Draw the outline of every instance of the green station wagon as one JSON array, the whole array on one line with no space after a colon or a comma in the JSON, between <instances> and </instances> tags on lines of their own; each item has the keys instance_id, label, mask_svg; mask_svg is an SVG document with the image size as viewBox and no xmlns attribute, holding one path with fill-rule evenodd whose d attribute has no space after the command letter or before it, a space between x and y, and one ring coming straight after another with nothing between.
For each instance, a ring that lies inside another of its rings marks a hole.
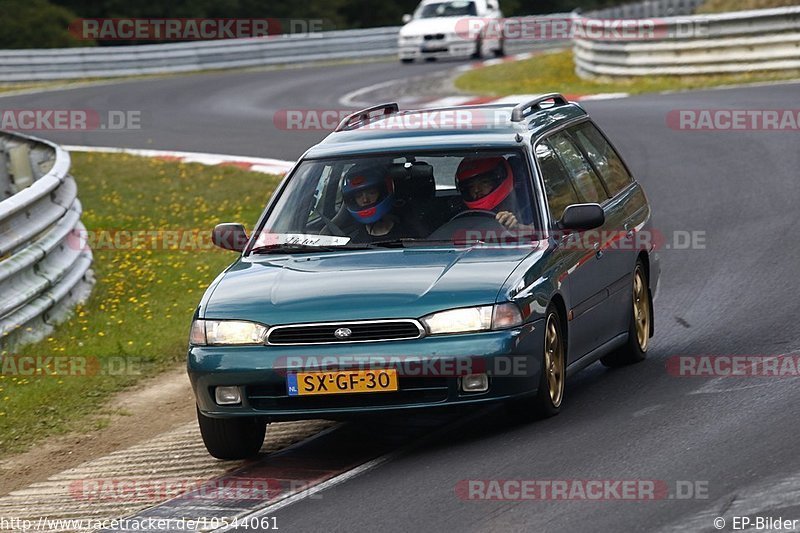
<instances>
[{"instance_id":1,"label":"green station wagon","mask_svg":"<svg viewBox=\"0 0 800 533\"><path fill-rule=\"evenodd\" d=\"M563 401L566 377L597 360L611 367L643 360L653 331L652 299L660 275L649 206L643 191L614 147L579 105L551 93L517 105L489 105L400 112L396 103L373 107L348 116L329 137L306 152L276 190L250 236L241 224L219 224L212 233L215 244L241 254L209 287L198 306L191 328L187 367L196 397L199 424L206 447L213 456L224 459L245 458L259 452L269 422L313 418L346 419L363 413L398 412L504 402L514 417L529 419L556 415Z\"/></svg>"}]
</instances>

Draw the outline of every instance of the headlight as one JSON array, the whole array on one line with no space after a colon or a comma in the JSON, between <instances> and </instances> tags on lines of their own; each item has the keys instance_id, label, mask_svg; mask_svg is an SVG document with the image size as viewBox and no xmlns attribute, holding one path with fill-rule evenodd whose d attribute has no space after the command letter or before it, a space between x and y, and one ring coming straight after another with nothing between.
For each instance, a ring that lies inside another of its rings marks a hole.
<instances>
[{"instance_id":1,"label":"headlight","mask_svg":"<svg viewBox=\"0 0 800 533\"><path fill-rule=\"evenodd\" d=\"M485 306L455 309L434 313L420 319L430 335L474 332L503 329L519 326L522 322L521 314L517 306L511 302L492 306Z\"/></svg>"},{"instance_id":2,"label":"headlight","mask_svg":"<svg viewBox=\"0 0 800 533\"><path fill-rule=\"evenodd\" d=\"M192 324L190 335L190 344L195 345L246 345L263 344L267 328L260 324L244 321L225 320L221 321L215 320L203 320L197 319Z\"/></svg>"}]
</instances>

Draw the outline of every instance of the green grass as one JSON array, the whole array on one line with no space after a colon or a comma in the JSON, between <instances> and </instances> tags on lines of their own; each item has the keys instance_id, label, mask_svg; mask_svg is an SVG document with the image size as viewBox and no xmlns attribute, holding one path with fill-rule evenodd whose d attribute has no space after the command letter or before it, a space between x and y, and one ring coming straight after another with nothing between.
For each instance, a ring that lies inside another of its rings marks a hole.
<instances>
[{"instance_id":1,"label":"green grass","mask_svg":"<svg viewBox=\"0 0 800 533\"><path fill-rule=\"evenodd\" d=\"M4 93L21 91L25 91L33 89L47 88L59 85L53 82L32 82L28 83L12 83L4 84L0 83L0 94Z\"/></svg>"},{"instance_id":2,"label":"green grass","mask_svg":"<svg viewBox=\"0 0 800 533\"><path fill-rule=\"evenodd\" d=\"M153 249L146 245L134 248L94 251L97 284L89 300L47 339L5 355L71 356L88 359L87 369L104 368L113 357L117 371L104 375L51 375L27 376L0 374L0 456L20 451L51 435L73 430L92 431L104 423L95 416L111 394L171 366L185 357L189 322L204 290L217 274L235 259L234 253L213 249ZM71 173L76 177L84 210L82 219L89 231L138 230L198 230L206 234L217 222L240 221L252 226L277 183L279 178L230 167L214 167L168 162L125 155L75 153Z\"/></svg>"},{"instance_id":3,"label":"green grass","mask_svg":"<svg viewBox=\"0 0 800 533\"><path fill-rule=\"evenodd\" d=\"M538 55L530 59L485 67L469 71L455 80L456 88L473 94L502 96L506 95L557 92L564 94L591 94L611 92L627 92L633 94L667 91L697 89L717 86L792 79L800 79L800 70L773 72L751 72L744 74L728 75L678 76L652 76L610 79L585 80L575 74L571 50Z\"/></svg>"},{"instance_id":4,"label":"green grass","mask_svg":"<svg viewBox=\"0 0 800 533\"><path fill-rule=\"evenodd\" d=\"M696 10L696 14L718 13L734 11L760 9L800 5L799 0L707 0Z\"/></svg>"}]
</instances>

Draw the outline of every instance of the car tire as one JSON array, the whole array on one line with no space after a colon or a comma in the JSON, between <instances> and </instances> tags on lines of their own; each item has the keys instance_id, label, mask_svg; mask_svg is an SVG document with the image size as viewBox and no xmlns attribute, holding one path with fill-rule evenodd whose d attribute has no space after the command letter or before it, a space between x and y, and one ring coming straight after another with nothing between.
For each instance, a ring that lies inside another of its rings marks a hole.
<instances>
[{"instance_id":1,"label":"car tire","mask_svg":"<svg viewBox=\"0 0 800 533\"><path fill-rule=\"evenodd\" d=\"M400 63L407 64L413 63L413 58L402 58Z\"/></svg>"},{"instance_id":2,"label":"car tire","mask_svg":"<svg viewBox=\"0 0 800 533\"><path fill-rule=\"evenodd\" d=\"M474 53L472 54L471 58L479 60L483 58L483 44L482 39L483 38L479 37L476 40L476 48Z\"/></svg>"},{"instance_id":3,"label":"car tire","mask_svg":"<svg viewBox=\"0 0 800 533\"><path fill-rule=\"evenodd\" d=\"M566 374L567 340L565 334L565 328L558 309L552 303L547 309L545 325L545 334L542 358L542 365L536 395L520 400L515 400L507 405L509 413L512 417L520 421L532 421L551 417L558 414L564 397Z\"/></svg>"},{"instance_id":4,"label":"car tire","mask_svg":"<svg viewBox=\"0 0 800 533\"><path fill-rule=\"evenodd\" d=\"M499 42L499 46L494 52L495 57L504 57L505 55L505 44L504 40L501 39Z\"/></svg>"},{"instance_id":5,"label":"car tire","mask_svg":"<svg viewBox=\"0 0 800 533\"><path fill-rule=\"evenodd\" d=\"M249 458L255 456L262 447L266 431L266 423L254 417L220 418L214 418L203 415L198 408L197 413L198 422L203 441L210 455L216 458L224 460L236 460Z\"/></svg>"},{"instance_id":6,"label":"car tire","mask_svg":"<svg viewBox=\"0 0 800 533\"><path fill-rule=\"evenodd\" d=\"M632 294L632 303L629 322L628 339L625 345L601 359L602 364L610 368L614 368L636 363L643 361L646 357L652 329L652 303L646 271L641 260L637 260L633 275Z\"/></svg>"}]
</instances>

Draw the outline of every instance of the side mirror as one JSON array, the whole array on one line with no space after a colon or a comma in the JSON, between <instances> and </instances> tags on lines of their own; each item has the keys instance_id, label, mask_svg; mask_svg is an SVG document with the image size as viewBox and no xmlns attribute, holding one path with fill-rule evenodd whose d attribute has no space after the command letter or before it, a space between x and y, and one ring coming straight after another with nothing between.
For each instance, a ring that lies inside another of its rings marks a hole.
<instances>
[{"instance_id":1,"label":"side mirror","mask_svg":"<svg viewBox=\"0 0 800 533\"><path fill-rule=\"evenodd\" d=\"M605 215L602 207L596 203L588 203L584 204L574 204L569 206L565 209L561 219L558 224L560 229L580 231L594 229L601 226L605 223Z\"/></svg>"},{"instance_id":2,"label":"side mirror","mask_svg":"<svg viewBox=\"0 0 800 533\"><path fill-rule=\"evenodd\" d=\"M409 23L412 19L412 16L409 14L404 14L402 17L402 22L405 24Z\"/></svg>"},{"instance_id":3,"label":"side mirror","mask_svg":"<svg viewBox=\"0 0 800 533\"><path fill-rule=\"evenodd\" d=\"M248 239L244 225L237 223L223 223L217 225L212 232L212 240L213 244L223 249L239 252L243 251L247 243Z\"/></svg>"}]
</instances>

